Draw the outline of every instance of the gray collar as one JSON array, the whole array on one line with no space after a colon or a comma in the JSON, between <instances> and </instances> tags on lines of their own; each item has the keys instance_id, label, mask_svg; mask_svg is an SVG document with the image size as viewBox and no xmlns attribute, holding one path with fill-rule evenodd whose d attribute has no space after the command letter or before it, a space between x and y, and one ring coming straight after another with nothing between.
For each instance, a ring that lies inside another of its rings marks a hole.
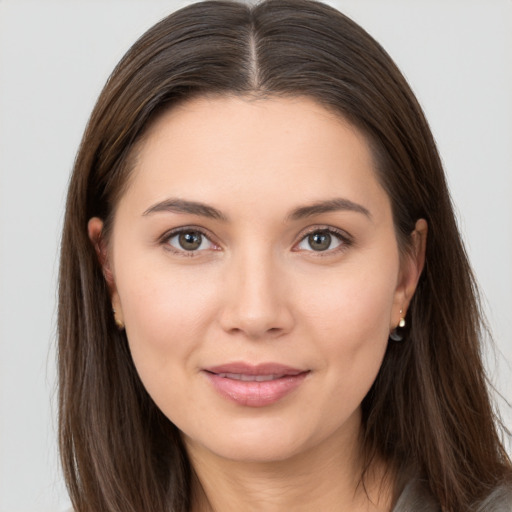
<instances>
[{"instance_id":1,"label":"gray collar","mask_svg":"<svg viewBox=\"0 0 512 512\"><path fill-rule=\"evenodd\" d=\"M440 512L441 510L439 506L431 495L421 483L419 480L412 480L407 484L399 498L392 512Z\"/></svg>"},{"instance_id":2,"label":"gray collar","mask_svg":"<svg viewBox=\"0 0 512 512\"><path fill-rule=\"evenodd\" d=\"M397 502L395 507L392 512L442 512L439 505L426 488L419 480L412 480L407 484ZM479 503L476 512L512 512L512 488L505 486L500 486L490 493L486 499Z\"/></svg>"}]
</instances>

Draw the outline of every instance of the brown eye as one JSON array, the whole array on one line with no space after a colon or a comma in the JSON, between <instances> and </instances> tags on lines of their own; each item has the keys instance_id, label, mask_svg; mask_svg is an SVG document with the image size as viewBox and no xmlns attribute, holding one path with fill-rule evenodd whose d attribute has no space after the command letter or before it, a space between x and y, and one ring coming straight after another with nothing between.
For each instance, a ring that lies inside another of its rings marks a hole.
<instances>
[{"instance_id":1,"label":"brown eye","mask_svg":"<svg viewBox=\"0 0 512 512\"><path fill-rule=\"evenodd\" d=\"M193 252L212 248L213 245L205 235L199 231L195 230L188 230L176 233L168 238L167 242L170 246L179 251Z\"/></svg>"},{"instance_id":2,"label":"brown eye","mask_svg":"<svg viewBox=\"0 0 512 512\"><path fill-rule=\"evenodd\" d=\"M332 240L332 236L327 232L316 232L311 234L307 236L309 246L315 251L324 251L330 248Z\"/></svg>"},{"instance_id":3,"label":"brown eye","mask_svg":"<svg viewBox=\"0 0 512 512\"><path fill-rule=\"evenodd\" d=\"M188 232L186 233L181 233L178 238L180 247L184 249L189 251L198 249L201 245L202 239L202 235L197 232Z\"/></svg>"},{"instance_id":4,"label":"brown eye","mask_svg":"<svg viewBox=\"0 0 512 512\"><path fill-rule=\"evenodd\" d=\"M304 251L323 252L330 251L350 245L350 240L345 237L333 229L321 229L314 231L312 231L301 240L297 246L297 249Z\"/></svg>"}]
</instances>

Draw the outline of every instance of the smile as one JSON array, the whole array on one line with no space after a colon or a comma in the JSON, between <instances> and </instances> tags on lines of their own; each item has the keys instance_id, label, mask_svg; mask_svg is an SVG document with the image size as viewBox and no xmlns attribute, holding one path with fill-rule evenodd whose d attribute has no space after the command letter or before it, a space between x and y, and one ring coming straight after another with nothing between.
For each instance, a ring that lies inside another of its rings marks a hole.
<instances>
[{"instance_id":1,"label":"smile","mask_svg":"<svg viewBox=\"0 0 512 512\"><path fill-rule=\"evenodd\" d=\"M287 376L285 375L252 375L229 373L219 373L217 376L230 379L243 381L250 382L262 382L274 380Z\"/></svg>"},{"instance_id":2,"label":"smile","mask_svg":"<svg viewBox=\"0 0 512 512\"><path fill-rule=\"evenodd\" d=\"M241 406L252 407L264 407L278 402L300 386L310 371L287 367L277 364L266 364L255 366L248 365L243 362L204 369L204 373L215 390L224 398Z\"/></svg>"}]
</instances>

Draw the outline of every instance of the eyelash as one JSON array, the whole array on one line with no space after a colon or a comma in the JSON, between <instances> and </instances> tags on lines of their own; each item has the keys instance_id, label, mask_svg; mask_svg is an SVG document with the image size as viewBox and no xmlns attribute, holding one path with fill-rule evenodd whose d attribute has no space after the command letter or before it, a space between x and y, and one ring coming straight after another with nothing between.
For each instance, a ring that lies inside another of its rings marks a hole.
<instances>
[{"instance_id":1,"label":"eyelash","mask_svg":"<svg viewBox=\"0 0 512 512\"><path fill-rule=\"evenodd\" d=\"M353 245L354 242L352 237L346 232L331 226L327 226L314 226L310 228L305 232L301 234L299 242L294 245L295 247L304 241L309 236L315 233L326 233L337 238L340 242L339 246L335 247L334 249L330 249L323 251L315 251L312 249L308 252L315 257L326 257L338 254L343 252ZM299 253L299 250L295 251Z\"/></svg>"},{"instance_id":2,"label":"eyelash","mask_svg":"<svg viewBox=\"0 0 512 512\"><path fill-rule=\"evenodd\" d=\"M169 244L170 240L175 237L185 233L198 233L205 238L212 244L215 246L218 246L212 240L212 236L202 228L195 226L184 226L167 232L162 235L159 240L159 243L164 246L164 248L170 252L179 256L188 257L197 257L201 251L188 251L184 249L177 249Z\"/></svg>"},{"instance_id":3,"label":"eyelash","mask_svg":"<svg viewBox=\"0 0 512 512\"><path fill-rule=\"evenodd\" d=\"M308 252L317 257L325 257L340 253L344 251L353 245L353 238L344 231L328 226L313 226L301 234L298 242L294 244L294 248L304 241L309 236L315 233L325 233L335 237L340 241L340 245L332 249L328 249L324 251L315 251L312 249ZM185 257L197 257L201 251L188 251L184 249L177 249L170 245L169 241L173 238L181 234L188 233L198 233L209 241L212 245L217 246L212 240L212 236L202 228L195 226L184 226L164 233L159 239L159 243L167 250L177 255ZM295 252L300 252L300 249L292 249Z\"/></svg>"}]
</instances>

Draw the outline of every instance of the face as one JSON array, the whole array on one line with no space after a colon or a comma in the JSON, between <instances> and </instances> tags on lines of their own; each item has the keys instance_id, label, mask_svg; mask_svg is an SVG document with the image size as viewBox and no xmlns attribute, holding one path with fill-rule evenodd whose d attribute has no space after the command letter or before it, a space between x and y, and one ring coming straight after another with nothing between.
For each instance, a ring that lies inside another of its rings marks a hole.
<instances>
[{"instance_id":1,"label":"face","mask_svg":"<svg viewBox=\"0 0 512 512\"><path fill-rule=\"evenodd\" d=\"M375 176L375 166L365 138L353 126L307 98L255 100L231 97L193 100L158 117L141 146L130 183L118 205L104 263L117 316L124 322L133 360L146 389L163 413L179 428L189 449L197 447L224 458L258 461L282 460L332 441L354 438L360 429L360 405L380 369L390 332L404 315L420 270L417 259L399 256L389 199ZM88 225L91 239L99 241L102 221L93 218Z\"/></svg>"}]
</instances>

